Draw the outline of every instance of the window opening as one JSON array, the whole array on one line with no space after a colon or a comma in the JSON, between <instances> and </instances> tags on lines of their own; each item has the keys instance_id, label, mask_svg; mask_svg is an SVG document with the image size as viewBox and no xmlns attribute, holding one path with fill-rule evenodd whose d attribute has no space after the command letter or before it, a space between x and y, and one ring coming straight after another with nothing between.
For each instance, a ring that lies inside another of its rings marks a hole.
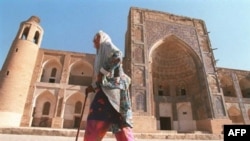
<instances>
[{"instance_id":1,"label":"window opening","mask_svg":"<svg viewBox=\"0 0 250 141\"><path fill-rule=\"evenodd\" d=\"M51 72L51 77L55 77L56 75L57 69L55 68L53 68Z\"/></svg>"},{"instance_id":2,"label":"window opening","mask_svg":"<svg viewBox=\"0 0 250 141\"><path fill-rule=\"evenodd\" d=\"M245 96L246 98L250 98L250 92L247 92Z\"/></svg>"},{"instance_id":3,"label":"window opening","mask_svg":"<svg viewBox=\"0 0 250 141\"><path fill-rule=\"evenodd\" d=\"M29 31L29 27L25 27L25 28L21 37L21 39L26 40L27 40Z\"/></svg>"},{"instance_id":4,"label":"window opening","mask_svg":"<svg viewBox=\"0 0 250 141\"><path fill-rule=\"evenodd\" d=\"M171 130L171 117L160 117L160 130Z\"/></svg>"},{"instance_id":5,"label":"window opening","mask_svg":"<svg viewBox=\"0 0 250 141\"><path fill-rule=\"evenodd\" d=\"M163 90L158 90L158 94L159 96L163 96Z\"/></svg>"},{"instance_id":6,"label":"window opening","mask_svg":"<svg viewBox=\"0 0 250 141\"><path fill-rule=\"evenodd\" d=\"M54 78L50 78L49 81L49 83L55 83L55 79Z\"/></svg>"},{"instance_id":7,"label":"window opening","mask_svg":"<svg viewBox=\"0 0 250 141\"><path fill-rule=\"evenodd\" d=\"M7 77L9 75L9 71L7 71L6 73Z\"/></svg>"},{"instance_id":8,"label":"window opening","mask_svg":"<svg viewBox=\"0 0 250 141\"><path fill-rule=\"evenodd\" d=\"M57 69L55 68L53 68L50 75L49 82L50 83L55 83L56 79L55 76L56 78Z\"/></svg>"},{"instance_id":9,"label":"window opening","mask_svg":"<svg viewBox=\"0 0 250 141\"><path fill-rule=\"evenodd\" d=\"M144 108L145 104L145 98L143 94L139 94L136 98L136 108L137 110L141 110L144 111L144 110L145 106Z\"/></svg>"},{"instance_id":10,"label":"window opening","mask_svg":"<svg viewBox=\"0 0 250 141\"><path fill-rule=\"evenodd\" d=\"M39 35L40 35L38 31L37 32L36 30L35 35L33 39L33 42L37 44L38 44L39 39Z\"/></svg>"},{"instance_id":11,"label":"window opening","mask_svg":"<svg viewBox=\"0 0 250 141\"><path fill-rule=\"evenodd\" d=\"M186 95L186 91L183 87L181 90L181 96L185 96Z\"/></svg>"},{"instance_id":12,"label":"window opening","mask_svg":"<svg viewBox=\"0 0 250 141\"><path fill-rule=\"evenodd\" d=\"M42 116L43 115L49 115L50 107L51 103L50 105L50 102L45 102L43 106Z\"/></svg>"},{"instance_id":13,"label":"window opening","mask_svg":"<svg viewBox=\"0 0 250 141\"><path fill-rule=\"evenodd\" d=\"M158 96L163 96L164 94L163 89L162 91L162 87L163 86L159 85L158 92Z\"/></svg>"},{"instance_id":14,"label":"window opening","mask_svg":"<svg viewBox=\"0 0 250 141\"><path fill-rule=\"evenodd\" d=\"M76 114L80 114L81 112L82 106L82 102L78 101L77 103L76 101L75 108L75 112Z\"/></svg>"}]
</instances>

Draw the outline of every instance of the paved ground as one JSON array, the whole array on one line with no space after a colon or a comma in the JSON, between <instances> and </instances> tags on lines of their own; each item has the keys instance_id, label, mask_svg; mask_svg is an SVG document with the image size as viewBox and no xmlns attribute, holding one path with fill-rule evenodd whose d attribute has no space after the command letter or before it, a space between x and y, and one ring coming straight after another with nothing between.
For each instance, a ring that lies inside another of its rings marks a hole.
<instances>
[{"instance_id":1,"label":"paved ground","mask_svg":"<svg viewBox=\"0 0 250 141\"><path fill-rule=\"evenodd\" d=\"M18 128L10 127L5 127L1 128L0 129L0 141L77 141L75 140L76 130L74 129L64 129L44 128L22 127L16 127ZM209 134L201 132L187 133L179 133L171 131L160 131L162 132L146 133L134 133L135 139L135 141L223 141L223 136L221 135ZM111 132L107 132L103 141L116 141L113 134ZM84 130L80 130L79 135L78 141L83 141Z\"/></svg>"},{"instance_id":2,"label":"paved ground","mask_svg":"<svg viewBox=\"0 0 250 141\"><path fill-rule=\"evenodd\" d=\"M74 137L56 136L48 136L30 135L25 135L7 134L0 134L0 141L75 141L76 138ZM179 140L165 139L137 139L134 141L183 141L183 140ZM185 141L224 141L222 140L184 140ZM102 141L117 141L113 138L106 138ZM79 141L83 141L83 137L79 137L78 140Z\"/></svg>"}]
</instances>

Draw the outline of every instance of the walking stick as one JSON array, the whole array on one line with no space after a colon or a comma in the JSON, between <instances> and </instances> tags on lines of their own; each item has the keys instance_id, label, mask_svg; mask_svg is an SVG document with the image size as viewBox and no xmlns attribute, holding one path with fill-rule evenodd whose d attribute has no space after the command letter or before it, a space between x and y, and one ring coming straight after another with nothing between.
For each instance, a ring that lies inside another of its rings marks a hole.
<instances>
[{"instance_id":1,"label":"walking stick","mask_svg":"<svg viewBox=\"0 0 250 141\"><path fill-rule=\"evenodd\" d=\"M80 120L81 118L80 123L81 124L79 124L77 132L75 141L78 141L78 137L81 125L82 118L83 116L86 103L86 102L88 95L87 88L85 91L86 96L85 97L84 103L82 109L81 115Z\"/></svg>"}]
</instances>

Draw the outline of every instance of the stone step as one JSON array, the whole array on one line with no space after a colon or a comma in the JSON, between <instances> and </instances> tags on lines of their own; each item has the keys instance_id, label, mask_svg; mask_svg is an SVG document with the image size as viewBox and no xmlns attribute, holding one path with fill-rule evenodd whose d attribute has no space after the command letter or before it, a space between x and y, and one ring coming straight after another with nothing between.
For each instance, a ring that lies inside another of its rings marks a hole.
<instances>
[{"instance_id":1,"label":"stone step","mask_svg":"<svg viewBox=\"0 0 250 141\"><path fill-rule=\"evenodd\" d=\"M181 140L223 140L223 134L213 134L200 132L188 133L178 133L175 131L156 131L158 132L144 133L134 133L135 138L138 139L162 139ZM77 132L77 129L60 129L48 128L28 127L10 127L2 128L4 127L0 128L0 134L4 134L23 135L30 135L49 136L60 136L71 137L75 137ZM105 138L114 138L114 136L111 132L107 132ZM84 129L79 132L79 137L83 137L84 133Z\"/></svg>"}]
</instances>

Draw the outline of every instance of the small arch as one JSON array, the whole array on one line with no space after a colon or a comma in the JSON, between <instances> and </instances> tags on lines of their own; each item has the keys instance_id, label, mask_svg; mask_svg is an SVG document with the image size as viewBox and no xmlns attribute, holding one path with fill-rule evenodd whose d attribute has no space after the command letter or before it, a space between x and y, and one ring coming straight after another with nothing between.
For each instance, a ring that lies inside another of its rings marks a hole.
<instances>
[{"instance_id":1,"label":"small arch","mask_svg":"<svg viewBox=\"0 0 250 141\"><path fill-rule=\"evenodd\" d=\"M34 36L33 41L35 44L38 44L39 42L40 33L37 31L36 31Z\"/></svg>"},{"instance_id":2,"label":"small arch","mask_svg":"<svg viewBox=\"0 0 250 141\"><path fill-rule=\"evenodd\" d=\"M159 85L158 88L158 96L163 96L164 94L164 90L162 89L162 85Z\"/></svg>"},{"instance_id":3,"label":"small arch","mask_svg":"<svg viewBox=\"0 0 250 141\"><path fill-rule=\"evenodd\" d=\"M6 73L7 77L8 76L10 71L8 70Z\"/></svg>"},{"instance_id":4,"label":"small arch","mask_svg":"<svg viewBox=\"0 0 250 141\"><path fill-rule=\"evenodd\" d=\"M45 102L43 106L42 115L49 115L50 110L50 106L51 106L50 102L46 101L48 102Z\"/></svg>"},{"instance_id":5,"label":"small arch","mask_svg":"<svg viewBox=\"0 0 250 141\"><path fill-rule=\"evenodd\" d=\"M82 102L81 101L77 101L75 105L75 112L73 113L77 114L80 114L82 110Z\"/></svg>"},{"instance_id":6,"label":"small arch","mask_svg":"<svg viewBox=\"0 0 250 141\"><path fill-rule=\"evenodd\" d=\"M23 40L27 40L30 28L29 27L25 27L22 34L21 39Z\"/></svg>"},{"instance_id":7,"label":"small arch","mask_svg":"<svg viewBox=\"0 0 250 141\"><path fill-rule=\"evenodd\" d=\"M40 81L43 82L55 83L59 83L60 81L61 76L60 78L60 76L62 72L62 66L59 61L58 61L55 59L50 59L52 60L48 60L43 63L42 73L41 76Z\"/></svg>"},{"instance_id":8,"label":"small arch","mask_svg":"<svg viewBox=\"0 0 250 141\"><path fill-rule=\"evenodd\" d=\"M181 95L184 96L186 95L186 89L185 88L181 88Z\"/></svg>"},{"instance_id":9,"label":"small arch","mask_svg":"<svg viewBox=\"0 0 250 141\"><path fill-rule=\"evenodd\" d=\"M77 91L79 92L71 93L66 97L65 96L64 102L65 100L65 105L63 115L62 115L64 119L68 119L63 122L63 128L73 128L77 126L75 126L76 121L75 121L77 116L77 122L81 122L81 119L79 117L81 116L82 106L84 100L84 96L85 96L81 91ZM84 106L86 106L85 110L88 110L89 104L90 106L90 101L87 100L85 104L87 104ZM87 117L88 111L86 111L83 116L83 117ZM86 118L81 118L84 119ZM78 123L77 125L79 125Z\"/></svg>"},{"instance_id":10,"label":"small arch","mask_svg":"<svg viewBox=\"0 0 250 141\"><path fill-rule=\"evenodd\" d=\"M32 126L39 127L50 127L52 123L52 119L54 111L55 111L55 107L56 99L52 92L48 91L50 90L45 90L39 94L35 95L34 102L35 100L34 104L32 116L33 116Z\"/></svg>"},{"instance_id":11,"label":"small arch","mask_svg":"<svg viewBox=\"0 0 250 141\"><path fill-rule=\"evenodd\" d=\"M56 68L52 68L51 73L49 80L50 83L55 83L56 79L57 68L56 70Z\"/></svg>"},{"instance_id":12,"label":"small arch","mask_svg":"<svg viewBox=\"0 0 250 141\"><path fill-rule=\"evenodd\" d=\"M183 82L180 82L176 89L176 95L179 96L186 96L187 94L187 90L185 82L181 81Z\"/></svg>"},{"instance_id":13,"label":"small arch","mask_svg":"<svg viewBox=\"0 0 250 141\"><path fill-rule=\"evenodd\" d=\"M82 61L77 61L73 63L70 67L70 74L68 79L68 83L72 85L79 85L83 86L90 85L92 82L92 77L93 71L92 66L89 65L89 63Z\"/></svg>"},{"instance_id":14,"label":"small arch","mask_svg":"<svg viewBox=\"0 0 250 141\"><path fill-rule=\"evenodd\" d=\"M72 93L65 97L64 96L64 100L67 104L70 100L70 103L74 105L75 102L76 101L82 101L82 103L85 95L86 94L82 93L82 91L79 91L77 92ZM73 98L74 100L73 99L74 102L72 102L72 100Z\"/></svg>"},{"instance_id":15,"label":"small arch","mask_svg":"<svg viewBox=\"0 0 250 141\"><path fill-rule=\"evenodd\" d=\"M57 69L55 68L53 68L51 72L51 77L55 77L56 75Z\"/></svg>"}]
</instances>

